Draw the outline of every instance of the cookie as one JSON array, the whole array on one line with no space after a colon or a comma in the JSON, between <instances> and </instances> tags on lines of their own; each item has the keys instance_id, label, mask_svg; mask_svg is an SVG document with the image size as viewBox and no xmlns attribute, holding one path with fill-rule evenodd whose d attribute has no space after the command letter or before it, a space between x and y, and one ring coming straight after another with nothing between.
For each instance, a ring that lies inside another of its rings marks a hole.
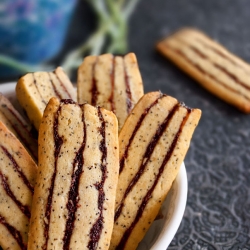
<instances>
[{"instance_id":1,"label":"cookie","mask_svg":"<svg viewBox=\"0 0 250 250\"><path fill-rule=\"evenodd\" d=\"M31 206L35 182L37 166L28 153L19 141L7 128L0 120L0 246L4 249L19 250L23 250L27 249L29 222L31 214Z\"/></svg>"},{"instance_id":2,"label":"cookie","mask_svg":"<svg viewBox=\"0 0 250 250\"><path fill-rule=\"evenodd\" d=\"M118 131L117 119L112 112L86 104L79 105L70 100L59 101L55 96L49 102L44 113L39 132L39 165L39 170L34 194L28 246L28 250L41 249L108 249L110 242L114 219L115 196L119 170Z\"/></svg>"},{"instance_id":3,"label":"cookie","mask_svg":"<svg viewBox=\"0 0 250 250\"><path fill-rule=\"evenodd\" d=\"M187 28L181 30L174 34L164 39L157 44L157 50L172 61L184 71L192 77L206 89L226 102L236 107L244 113L250 113L250 85L247 79L250 77L250 65L228 51L222 46L198 30Z\"/></svg>"},{"instance_id":4,"label":"cookie","mask_svg":"<svg viewBox=\"0 0 250 250\"><path fill-rule=\"evenodd\" d=\"M176 177L189 147L191 138L201 116L201 111L198 109L191 109L180 103L174 98L163 94L159 92L152 92L143 96L136 105L127 119L119 135L119 150L120 166L118 183L116 196L115 217L114 227L111 241L110 250L117 249L121 250L124 249L131 250L136 249L139 243L156 217L164 200L170 189L172 184Z\"/></svg>"},{"instance_id":5,"label":"cookie","mask_svg":"<svg viewBox=\"0 0 250 250\"><path fill-rule=\"evenodd\" d=\"M5 125L21 142L26 148L32 156L34 160L37 160L38 149L37 140L32 130L32 126L26 121L14 107L8 99L4 95L0 93L0 119Z\"/></svg>"},{"instance_id":6,"label":"cookie","mask_svg":"<svg viewBox=\"0 0 250 250\"><path fill-rule=\"evenodd\" d=\"M130 53L124 56L115 56L111 54L106 54L98 56L90 56L86 57L78 69L77 90L77 94L78 102L81 103L87 102L92 105L99 106L112 111L116 114L118 121L119 131L133 107L144 93L143 88L142 80L135 54Z\"/></svg>"},{"instance_id":7,"label":"cookie","mask_svg":"<svg viewBox=\"0 0 250 250\"><path fill-rule=\"evenodd\" d=\"M19 102L22 107L26 112L31 122L35 127L38 131L43 114L45 108L47 104L51 97L57 97L60 99L71 99L76 100L76 91L73 86L69 79L60 66L52 72L41 72L29 73L20 78L17 83L16 88L16 95Z\"/></svg>"}]
</instances>

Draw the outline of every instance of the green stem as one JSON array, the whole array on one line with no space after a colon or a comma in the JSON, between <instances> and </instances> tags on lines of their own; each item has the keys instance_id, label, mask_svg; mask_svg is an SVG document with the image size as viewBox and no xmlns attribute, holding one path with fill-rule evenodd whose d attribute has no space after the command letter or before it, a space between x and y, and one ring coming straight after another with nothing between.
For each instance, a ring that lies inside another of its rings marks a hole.
<instances>
[{"instance_id":1,"label":"green stem","mask_svg":"<svg viewBox=\"0 0 250 250\"><path fill-rule=\"evenodd\" d=\"M99 25L99 27L96 32L95 32L81 45L77 48L70 52L64 60L61 65L68 74L72 69L73 69L78 67L82 61L82 59L83 55L90 51L90 54L100 54L100 52L104 43L104 36L107 31L109 25L110 24L106 22L105 24Z\"/></svg>"},{"instance_id":2,"label":"green stem","mask_svg":"<svg viewBox=\"0 0 250 250\"><path fill-rule=\"evenodd\" d=\"M98 23L101 23L105 21L108 17L108 13L105 5L103 0L86 0L90 5L91 7L92 5L92 8L96 13L98 19Z\"/></svg>"},{"instance_id":3,"label":"green stem","mask_svg":"<svg viewBox=\"0 0 250 250\"><path fill-rule=\"evenodd\" d=\"M22 73L29 72L33 72L38 70L42 68L49 68L49 66L41 65L34 66L29 64L24 63L17 60L8 56L2 55L0 55L0 64L7 66L18 71Z\"/></svg>"},{"instance_id":4,"label":"green stem","mask_svg":"<svg viewBox=\"0 0 250 250\"><path fill-rule=\"evenodd\" d=\"M128 20L130 16L133 12L136 6L139 1L140 0L128 0L128 2L127 2L125 7L124 5L124 8L122 12L124 16L125 19Z\"/></svg>"},{"instance_id":5,"label":"green stem","mask_svg":"<svg viewBox=\"0 0 250 250\"><path fill-rule=\"evenodd\" d=\"M108 52L112 53L116 52L117 53L125 53L127 50L127 23L122 14L121 7L119 4L121 4L121 2L117 2L113 0L105 0L107 1L107 5L110 12L111 17L113 21L113 22L108 32L109 37L110 35L111 41L107 49Z\"/></svg>"}]
</instances>

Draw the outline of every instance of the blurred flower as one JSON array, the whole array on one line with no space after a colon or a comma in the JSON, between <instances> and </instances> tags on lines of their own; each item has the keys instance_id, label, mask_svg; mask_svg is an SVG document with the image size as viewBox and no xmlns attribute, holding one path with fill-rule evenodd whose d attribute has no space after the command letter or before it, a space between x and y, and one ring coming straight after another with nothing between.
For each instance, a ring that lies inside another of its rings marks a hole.
<instances>
[{"instance_id":1,"label":"blurred flower","mask_svg":"<svg viewBox=\"0 0 250 250\"><path fill-rule=\"evenodd\" d=\"M0 76L6 76L11 73L10 68L22 71L27 68L33 69L33 66L50 59L58 53L64 41L66 32L76 1L76 0L11 0L1 0L0 5L0 65L5 66L0 68Z\"/></svg>"},{"instance_id":2,"label":"blurred flower","mask_svg":"<svg viewBox=\"0 0 250 250\"><path fill-rule=\"evenodd\" d=\"M0 65L4 65L23 73L30 71L45 70L50 66L43 63L55 55L61 47L64 40L65 32L76 0L39 0L35 1L31 0L5 0L0 5L0 35L5 37L0 41ZM65 71L69 74L78 67L86 55L95 55L107 52L123 54L127 52L128 48L127 42L128 38L128 20L135 7L138 0L86 0L93 10L97 18L97 27L90 37L67 55L61 64ZM0 75L4 75L2 73L0 67Z\"/></svg>"}]
</instances>

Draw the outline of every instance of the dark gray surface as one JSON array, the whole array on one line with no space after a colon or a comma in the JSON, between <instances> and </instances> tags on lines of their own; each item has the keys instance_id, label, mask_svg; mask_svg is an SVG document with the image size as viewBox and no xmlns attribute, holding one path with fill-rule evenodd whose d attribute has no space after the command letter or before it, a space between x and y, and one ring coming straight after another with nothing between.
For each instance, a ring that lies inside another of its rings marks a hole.
<instances>
[{"instance_id":1,"label":"dark gray surface","mask_svg":"<svg viewBox=\"0 0 250 250\"><path fill-rule=\"evenodd\" d=\"M185 160L188 177L188 183L189 187L187 205L181 225L176 235L168 249L193 249L230 249L245 250L250 249L250 142L250 116L244 114L213 96L202 88L193 80L187 76L156 52L154 48L156 41L180 28L188 26L198 28L250 63L250 0L211 0L207 1L195 0L142 0L138 6L131 20L130 41L130 50L136 53L144 82L146 92L159 89L163 92L174 96L181 101L185 102L188 106L200 108L203 112L201 121L195 132L190 148Z\"/></svg>"}]
</instances>

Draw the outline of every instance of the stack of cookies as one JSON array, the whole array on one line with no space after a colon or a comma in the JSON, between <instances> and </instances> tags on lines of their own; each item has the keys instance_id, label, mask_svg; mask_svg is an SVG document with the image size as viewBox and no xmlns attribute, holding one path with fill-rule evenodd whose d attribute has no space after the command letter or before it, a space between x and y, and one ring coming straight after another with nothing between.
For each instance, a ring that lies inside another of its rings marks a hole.
<instances>
[{"instance_id":1,"label":"stack of cookies","mask_svg":"<svg viewBox=\"0 0 250 250\"><path fill-rule=\"evenodd\" d=\"M172 97L159 92L153 92L144 94L142 80L136 58L132 52L124 56L114 56L110 54L86 57L78 70L77 91L61 68L57 68L54 72L43 72L29 73L20 78L16 86L16 94L21 106L26 112L30 122L38 131L38 167L29 155L35 147L25 149L17 138L21 139L13 128L13 116L4 113L6 119L0 118L6 126L0 123L0 151L2 163L0 171L1 182L0 203L0 245L5 249L53 250L58 249L103 249L136 249L138 245L155 219L177 175L189 147L192 136L201 116L200 109L191 109ZM10 114L13 107L8 103L7 109ZM16 121L24 121L20 117ZM30 127L24 127L30 132Z\"/></svg>"}]
</instances>

